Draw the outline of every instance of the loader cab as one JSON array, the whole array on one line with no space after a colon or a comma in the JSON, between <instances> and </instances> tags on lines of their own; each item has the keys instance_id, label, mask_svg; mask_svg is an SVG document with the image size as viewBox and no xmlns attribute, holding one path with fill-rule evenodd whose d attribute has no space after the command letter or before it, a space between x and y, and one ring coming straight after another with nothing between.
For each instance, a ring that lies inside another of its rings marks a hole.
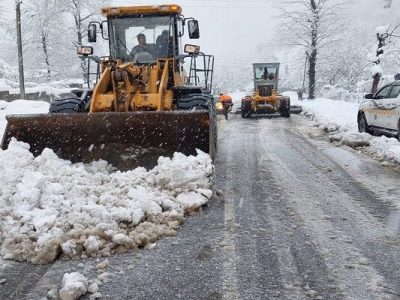
<instances>
[{"instance_id":1,"label":"loader cab","mask_svg":"<svg viewBox=\"0 0 400 300\"><path fill-rule=\"evenodd\" d=\"M108 19L102 23L96 22L91 22L89 26L88 35L89 42L96 42L97 38L98 26L103 38L109 41L110 59L115 60L121 60L125 62L133 62L139 64L147 64L155 62L159 59L176 57L180 54L181 44L181 37L184 35L186 26L190 39L195 39L199 38L199 31L198 22L192 18L185 18L181 13L181 7L177 5L163 5L159 6L143 6L121 7L108 7L102 9L102 14Z\"/></svg>"},{"instance_id":2,"label":"loader cab","mask_svg":"<svg viewBox=\"0 0 400 300\"><path fill-rule=\"evenodd\" d=\"M158 59L174 57L178 54L179 45L179 41L177 37L176 22L176 17L173 15L162 16L158 15L148 15L145 16L109 17L108 22L110 38L109 42L110 48L110 56L114 59L119 59L125 61L133 62L138 64L155 63Z\"/></svg>"},{"instance_id":3,"label":"loader cab","mask_svg":"<svg viewBox=\"0 0 400 300\"><path fill-rule=\"evenodd\" d=\"M199 93L205 91L210 93L212 88L214 57L203 53L198 45L187 44L183 47L180 39L187 34L190 39L198 39L200 34L198 21L193 18L184 18L180 5L160 5L155 6L106 7L102 9L102 14L107 19L102 22L90 22L88 30L88 42L93 43L97 41L97 34L101 33L102 38L109 41L109 56L99 58L92 55L94 50L90 47L82 47L78 52L82 59L87 61L86 69L90 71L90 60L97 62L97 68L94 72L88 71L85 80L88 84L88 88L92 88L91 83L97 84L104 66L111 62L117 65L124 63L132 63L140 68L157 65L157 68L162 68L167 61L169 66L168 80L168 90L180 86L185 86L185 94L188 86L190 91L195 90ZM95 76L96 81L90 80Z\"/></svg>"}]
</instances>

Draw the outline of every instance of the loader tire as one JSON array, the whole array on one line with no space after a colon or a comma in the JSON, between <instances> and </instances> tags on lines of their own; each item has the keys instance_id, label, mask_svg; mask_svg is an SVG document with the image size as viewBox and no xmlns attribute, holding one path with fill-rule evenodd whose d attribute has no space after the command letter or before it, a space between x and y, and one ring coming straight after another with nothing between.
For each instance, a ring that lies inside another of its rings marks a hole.
<instances>
[{"instance_id":1,"label":"loader tire","mask_svg":"<svg viewBox=\"0 0 400 300\"><path fill-rule=\"evenodd\" d=\"M279 110L280 116L286 118L290 118L291 113L290 108L291 107L290 103L290 99L284 99L280 106Z\"/></svg>"},{"instance_id":2,"label":"loader tire","mask_svg":"<svg viewBox=\"0 0 400 300\"><path fill-rule=\"evenodd\" d=\"M83 100L78 98L74 98L70 97L72 98L59 99L55 100L54 101L50 103L49 112L52 113L69 113L84 112L85 108L85 104Z\"/></svg>"},{"instance_id":3,"label":"loader tire","mask_svg":"<svg viewBox=\"0 0 400 300\"><path fill-rule=\"evenodd\" d=\"M374 133L370 126L368 124L365 117L364 113L360 112L358 116L357 122L358 124L358 129L360 133L364 133L364 132L372 135ZM400 127L400 124L399 125Z\"/></svg>"},{"instance_id":4,"label":"loader tire","mask_svg":"<svg viewBox=\"0 0 400 300\"><path fill-rule=\"evenodd\" d=\"M288 118L290 117L291 111L290 113L290 108L288 109L282 109L280 112L281 117Z\"/></svg>"},{"instance_id":5,"label":"loader tire","mask_svg":"<svg viewBox=\"0 0 400 300\"><path fill-rule=\"evenodd\" d=\"M242 118L249 118L251 115L251 103L250 103L246 101L247 102L242 102L241 107L241 114Z\"/></svg>"},{"instance_id":6,"label":"loader tire","mask_svg":"<svg viewBox=\"0 0 400 300\"><path fill-rule=\"evenodd\" d=\"M177 101L178 110L209 110L212 106L212 101L213 101L211 96L202 94L194 94L190 95L186 95L186 96L179 99Z\"/></svg>"}]
</instances>

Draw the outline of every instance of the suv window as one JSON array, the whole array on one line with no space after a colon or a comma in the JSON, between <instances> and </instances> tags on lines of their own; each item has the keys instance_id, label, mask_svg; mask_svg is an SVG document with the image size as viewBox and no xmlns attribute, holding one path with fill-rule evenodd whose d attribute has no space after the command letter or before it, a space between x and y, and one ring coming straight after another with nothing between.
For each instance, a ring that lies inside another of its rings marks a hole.
<instances>
[{"instance_id":1,"label":"suv window","mask_svg":"<svg viewBox=\"0 0 400 300\"><path fill-rule=\"evenodd\" d=\"M390 92L392 87L390 84L389 86L387 86L383 87L380 91L378 91L375 97L377 99L381 99L388 98Z\"/></svg>"},{"instance_id":2,"label":"suv window","mask_svg":"<svg viewBox=\"0 0 400 300\"><path fill-rule=\"evenodd\" d=\"M400 92L400 85L394 85L392 91L390 93L389 98L397 98L399 96Z\"/></svg>"}]
</instances>

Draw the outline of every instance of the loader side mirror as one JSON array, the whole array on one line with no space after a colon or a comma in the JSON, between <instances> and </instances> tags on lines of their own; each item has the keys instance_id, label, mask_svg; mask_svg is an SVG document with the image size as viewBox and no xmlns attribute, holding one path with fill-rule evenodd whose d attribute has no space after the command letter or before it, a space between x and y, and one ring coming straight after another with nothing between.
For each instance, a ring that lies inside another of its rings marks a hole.
<instances>
[{"instance_id":1,"label":"loader side mirror","mask_svg":"<svg viewBox=\"0 0 400 300\"><path fill-rule=\"evenodd\" d=\"M95 43L97 40L97 28L96 24L90 24L88 30L88 42L93 43Z\"/></svg>"},{"instance_id":2,"label":"loader side mirror","mask_svg":"<svg viewBox=\"0 0 400 300\"><path fill-rule=\"evenodd\" d=\"M188 26L189 38L192 39L199 39L200 35L199 29L199 25L197 20L189 20L188 22Z\"/></svg>"}]
</instances>

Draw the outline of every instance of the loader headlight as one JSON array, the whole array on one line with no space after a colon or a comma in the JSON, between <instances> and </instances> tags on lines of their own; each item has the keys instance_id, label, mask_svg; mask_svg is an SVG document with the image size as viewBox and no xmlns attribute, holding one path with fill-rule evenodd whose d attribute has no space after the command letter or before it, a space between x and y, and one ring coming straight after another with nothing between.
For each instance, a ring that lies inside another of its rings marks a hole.
<instances>
[{"instance_id":1,"label":"loader headlight","mask_svg":"<svg viewBox=\"0 0 400 300\"><path fill-rule=\"evenodd\" d=\"M196 45L186 44L184 48L184 52L190 54L196 54L200 52L200 46Z\"/></svg>"},{"instance_id":2,"label":"loader headlight","mask_svg":"<svg viewBox=\"0 0 400 300\"><path fill-rule=\"evenodd\" d=\"M215 106L217 110L222 110L223 108L223 106L221 102L218 102L218 104L217 102Z\"/></svg>"},{"instance_id":3,"label":"loader headlight","mask_svg":"<svg viewBox=\"0 0 400 300\"><path fill-rule=\"evenodd\" d=\"M77 48L77 54L80 55L86 56L94 54L93 53L93 47L89 46L80 46L78 47Z\"/></svg>"}]
</instances>

